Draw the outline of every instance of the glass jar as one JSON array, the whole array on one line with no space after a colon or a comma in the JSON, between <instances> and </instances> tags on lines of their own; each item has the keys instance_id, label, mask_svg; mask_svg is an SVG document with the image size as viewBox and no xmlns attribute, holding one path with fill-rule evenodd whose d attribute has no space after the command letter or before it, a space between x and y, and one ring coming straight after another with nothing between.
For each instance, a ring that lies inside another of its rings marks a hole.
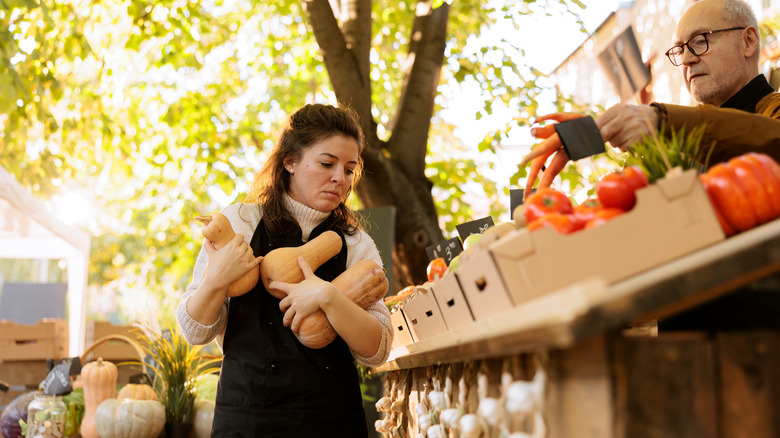
<instances>
[{"instance_id":1,"label":"glass jar","mask_svg":"<svg viewBox=\"0 0 780 438\"><path fill-rule=\"evenodd\" d=\"M48 395L43 394L36 395L34 400L28 405L27 432L26 438L46 438L63 437L64 433L66 416L66 407L61 398L53 395Z\"/></svg>"}]
</instances>

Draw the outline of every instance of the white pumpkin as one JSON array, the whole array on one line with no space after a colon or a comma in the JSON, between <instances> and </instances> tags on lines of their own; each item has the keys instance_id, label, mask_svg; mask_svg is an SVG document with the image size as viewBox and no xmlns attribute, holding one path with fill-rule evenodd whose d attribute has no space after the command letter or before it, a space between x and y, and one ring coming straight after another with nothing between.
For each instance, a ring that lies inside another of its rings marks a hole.
<instances>
[{"instance_id":1,"label":"white pumpkin","mask_svg":"<svg viewBox=\"0 0 780 438\"><path fill-rule=\"evenodd\" d=\"M105 400L98 406L95 417L95 424L101 438L156 438L162 431L166 420L164 407L159 401L151 400L140 400L126 399L120 400L112 398Z\"/></svg>"},{"instance_id":2,"label":"white pumpkin","mask_svg":"<svg viewBox=\"0 0 780 438\"><path fill-rule=\"evenodd\" d=\"M210 438L213 422L215 405L214 401L203 399L197 399L195 403L193 417L193 426L190 433L190 438Z\"/></svg>"}]
</instances>

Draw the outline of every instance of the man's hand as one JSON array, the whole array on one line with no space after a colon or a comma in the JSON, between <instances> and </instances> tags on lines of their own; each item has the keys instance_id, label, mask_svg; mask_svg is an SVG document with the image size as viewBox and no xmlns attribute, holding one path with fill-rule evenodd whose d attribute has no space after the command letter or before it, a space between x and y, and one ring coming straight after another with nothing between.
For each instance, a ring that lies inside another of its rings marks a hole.
<instances>
[{"instance_id":1,"label":"man's hand","mask_svg":"<svg viewBox=\"0 0 780 438\"><path fill-rule=\"evenodd\" d=\"M620 103L608 109L596 119L596 123L603 138L613 146L623 151L630 150L632 144L641 140L643 136L651 136L657 129L659 118L658 110L654 107L633 105Z\"/></svg>"}]
</instances>

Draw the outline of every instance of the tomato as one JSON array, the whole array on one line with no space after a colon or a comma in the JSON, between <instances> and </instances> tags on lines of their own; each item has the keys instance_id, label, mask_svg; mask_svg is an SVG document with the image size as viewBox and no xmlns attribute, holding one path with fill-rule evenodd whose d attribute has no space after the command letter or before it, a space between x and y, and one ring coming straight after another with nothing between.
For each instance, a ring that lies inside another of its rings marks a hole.
<instances>
[{"instance_id":1,"label":"tomato","mask_svg":"<svg viewBox=\"0 0 780 438\"><path fill-rule=\"evenodd\" d=\"M726 237L733 236L736 232L726 220L709 191L707 193L718 221ZM708 184L709 175L705 174L701 174L699 177L702 184L705 188L705 192Z\"/></svg>"},{"instance_id":2,"label":"tomato","mask_svg":"<svg viewBox=\"0 0 780 438\"><path fill-rule=\"evenodd\" d=\"M431 260L427 267L427 277L429 281L433 281L437 280L443 276L446 272L448 267L442 257Z\"/></svg>"},{"instance_id":3,"label":"tomato","mask_svg":"<svg viewBox=\"0 0 780 438\"><path fill-rule=\"evenodd\" d=\"M753 164L760 174L763 174L758 178L763 178L763 186L766 192L769 204L772 210L772 219L780 217L780 165L770 157L768 155L755 153L749 153L742 156L747 160Z\"/></svg>"},{"instance_id":4,"label":"tomato","mask_svg":"<svg viewBox=\"0 0 780 438\"><path fill-rule=\"evenodd\" d=\"M738 156L728 161L728 164L732 169L739 180L746 195L751 204L756 215L757 224L765 223L773 219L773 209L764 187L765 182L763 177L764 173L763 166L756 166L750 160L743 156Z\"/></svg>"},{"instance_id":5,"label":"tomato","mask_svg":"<svg viewBox=\"0 0 780 438\"><path fill-rule=\"evenodd\" d=\"M584 228L587 229L597 226L601 225L625 213L623 209L612 207L606 207L608 208L603 208L594 213L594 217L586 223L584 224Z\"/></svg>"},{"instance_id":6,"label":"tomato","mask_svg":"<svg viewBox=\"0 0 780 438\"><path fill-rule=\"evenodd\" d=\"M530 231L546 227L551 227L562 234L569 234L582 228L583 223L576 218L573 214L555 213L549 213L528 224L526 228Z\"/></svg>"},{"instance_id":7,"label":"tomato","mask_svg":"<svg viewBox=\"0 0 780 438\"><path fill-rule=\"evenodd\" d=\"M558 213L567 214L572 213L573 207L568 197L564 194L552 188L542 188L529 195L524 204L524 212L526 220L528 224L550 213Z\"/></svg>"},{"instance_id":8,"label":"tomato","mask_svg":"<svg viewBox=\"0 0 780 438\"><path fill-rule=\"evenodd\" d=\"M744 231L757 226L757 218L753 206L749 200L737 176L731 167L725 163L720 163L711 167L707 172L704 181L706 191L716 208L723 216L727 224L737 232Z\"/></svg>"},{"instance_id":9,"label":"tomato","mask_svg":"<svg viewBox=\"0 0 780 438\"><path fill-rule=\"evenodd\" d=\"M599 203L598 199L594 198L589 198L584 201L573 209L573 213L582 223L586 223L594 217L596 212L602 208L601 204Z\"/></svg>"},{"instance_id":10,"label":"tomato","mask_svg":"<svg viewBox=\"0 0 780 438\"><path fill-rule=\"evenodd\" d=\"M605 207L620 208L627 211L633 208L636 203L636 190L648 185L648 181L646 176L640 168L636 166L630 166L620 171L610 173L603 177L596 185L596 196L600 203Z\"/></svg>"}]
</instances>

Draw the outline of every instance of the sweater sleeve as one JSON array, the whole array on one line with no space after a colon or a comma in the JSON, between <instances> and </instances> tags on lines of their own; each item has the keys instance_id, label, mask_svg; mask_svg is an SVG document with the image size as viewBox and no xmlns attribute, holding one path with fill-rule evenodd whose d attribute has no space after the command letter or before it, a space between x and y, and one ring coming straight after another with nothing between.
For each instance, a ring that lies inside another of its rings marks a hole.
<instances>
[{"instance_id":1,"label":"sweater sleeve","mask_svg":"<svg viewBox=\"0 0 780 438\"><path fill-rule=\"evenodd\" d=\"M190 298L198 288L202 282L207 262L207 253L201 248L193 270L192 281L187 287L177 308L176 315L184 337L192 345L204 345L215 339L221 349L222 341L227 324L228 314L229 298L225 299L216 321L212 325L204 324L191 317L187 310L187 304ZM250 242L255 228L259 222L261 214L259 209L256 205L248 204L233 204L225 208L222 212L228 219L232 227L237 234L242 234L246 242Z\"/></svg>"},{"instance_id":2,"label":"sweater sleeve","mask_svg":"<svg viewBox=\"0 0 780 438\"><path fill-rule=\"evenodd\" d=\"M382 334L379 347L375 355L370 357L364 357L357 354L353 351L352 353L357 363L365 366L374 367L381 365L386 361L389 355L393 337L392 327L390 321L390 314L382 299L365 310L380 323ZM368 258L380 265L383 266L380 254L375 244L368 234L361 230L353 236L347 236L346 239L349 250L347 264L348 268L361 260Z\"/></svg>"},{"instance_id":3,"label":"sweater sleeve","mask_svg":"<svg viewBox=\"0 0 780 438\"><path fill-rule=\"evenodd\" d=\"M780 120L772 117L780 117L780 112L776 111L777 105L769 105L764 102L775 102L777 99L767 99L778 93L772 93L761 101L757 108L759 115L734 109L720 108L710 105L704 105L692 107L667 104L655 104L661 115L661 122L665 123L668 136L670 128L677 132L683 129L689 130L702 124L706 124L701 144L703 149L698 161L702 161L710 144L714 146L709 162L710 165L728 160L736 156L749 152L765 153L780 162Z\"/></svg>"}]
</instances>

